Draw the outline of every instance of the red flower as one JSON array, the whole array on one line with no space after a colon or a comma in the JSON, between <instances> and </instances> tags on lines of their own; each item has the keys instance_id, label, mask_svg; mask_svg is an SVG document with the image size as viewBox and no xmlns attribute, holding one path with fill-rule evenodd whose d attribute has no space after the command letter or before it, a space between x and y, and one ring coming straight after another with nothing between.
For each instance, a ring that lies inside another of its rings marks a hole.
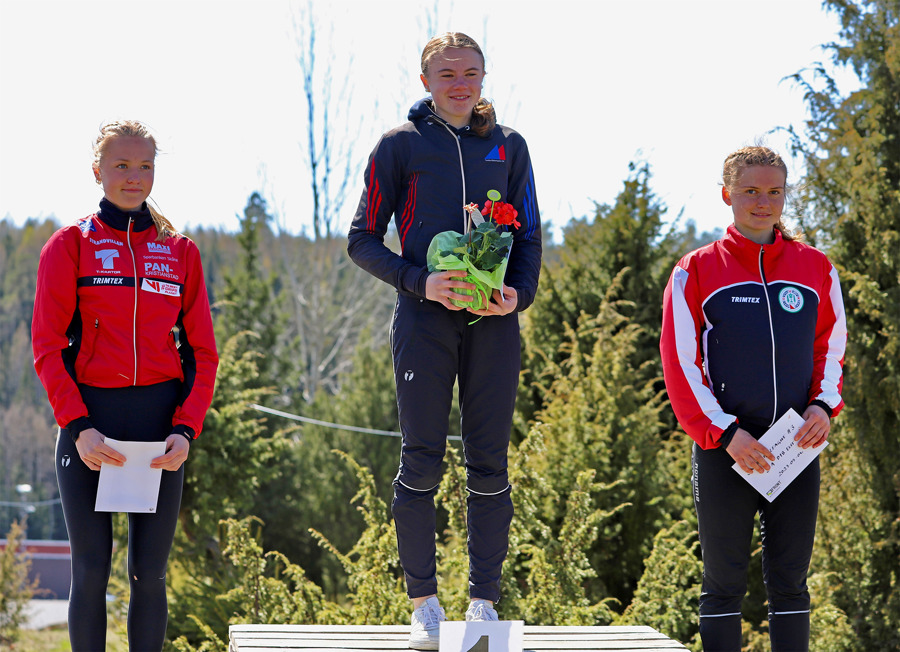
<instances>
[{"instance_id":1,"label":"red flower","mask_svg":"<svg viewBox=\"0 0 900 652\"><path fill-rule=\"evenodd\" d=\"M515 228L521 227L521 224L516 220L518 213L511 204L504 202L494 202L487 200L484 207L481 212L483 216L493 219L498 225L511 225Z\"/></svg>"}]
</instances>

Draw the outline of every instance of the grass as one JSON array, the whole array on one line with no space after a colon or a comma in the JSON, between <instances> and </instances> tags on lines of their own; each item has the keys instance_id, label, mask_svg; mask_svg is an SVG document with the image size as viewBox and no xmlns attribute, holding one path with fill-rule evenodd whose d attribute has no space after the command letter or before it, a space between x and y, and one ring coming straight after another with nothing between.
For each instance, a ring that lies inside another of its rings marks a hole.
<instances>
[{"instance_id":1,"label":"grass","mask_svg":"<svg viewBox=\"0 0 900 652\"><path fill-rule=\"evenodd\" d=\"M22 630L19 640L9 648L10 652L71 652L72 649L69 642L67 625L60 625L38 630ZM129 652L126 637L117 628L111 627L107 632L107 652Z\"/></svg>"}]
</instances>

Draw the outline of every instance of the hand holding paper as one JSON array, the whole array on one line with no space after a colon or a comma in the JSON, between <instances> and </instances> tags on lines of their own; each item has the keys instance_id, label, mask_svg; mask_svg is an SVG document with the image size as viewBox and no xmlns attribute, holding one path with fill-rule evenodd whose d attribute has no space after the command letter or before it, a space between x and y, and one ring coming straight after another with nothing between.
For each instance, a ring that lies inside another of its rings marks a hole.
<instances>
[{"instance_id":1,"label":"hand holding paper","mask_svg":"<svg viewBox=\"0 0 900 652\"><path fill-rule=\"evenodd\" d=\"M190 449L190 445L187 439L183 436L177 433L173 433L166 438L165 445L165 454L152 460L150 466L154 469L160 469L170 471L177 471L186 460Z\"/></svg>"},{"instance_id":2,"label":"hand holding paper","mask_svg":"<svg viewBox=\"0 0 900 652\"><path fill-rule=\"evenodd\" d=\"M804 411L803 418L805 421L799 430L795 438L801 448L807 448L811 446L815 448L822 445L826 440L830 430L831 423L830 418L824 409L817 405L811 405Z\"/></svg>"},{"instance_id":3,"label":"hand holding paper","mask_svg":"<svg viewBox=\"0 0 900 652\"><path fill-rule=\"evenodd\" d=\"M115 440L107 437L105 441L107 445L124 455L126 459L124 465L120 466L105 464L101 465L95 511L119 512L155 513L157 505L162 469L154 469L150 467L151 461L165 453L166 442L140 442Z\"/></svg>"},{"instance_id":4,"label":"hand holding paper","mask_svg":"<svg viewBox=\"0 0 900 652\"><path fill-rule=\"evenodd\" d=\"M747 473L759 472L764 473L770 469L770 464L765 460L774 461L775 457L768 449L745 430L738 428L731 442L726 450L737 463L741 470Z\"/></svg>"},{"instance_id":5,"label":"hand holding paper","mask_svg":"<svg viewBox=\"0 0 900 652\"><path fill-rule=\"evenodd\" d=\"M791 408L759 439L759 443L768 449L774 457L771 467L768 471L748 474L740 468L739 464L735 463L732 468L746 480L762 495L771 502L815 459L829 443L823 439L823 444L813 447L802 448L798 443L797 435L804 420Z\"/></svg>"},{"instance_id":6,"label":"hand holding paper","mask_svg":"<svg viewBox=\"0 0 900 652\"><path fill-rule=\"evenodd\" d=\"M93 427L82 431L75 443L77 451L82 460L91 470L99 471L102 464L111 464L119 467L126 461L124 456L107 444L103 435Z\"/></svg>"}]
</instances>

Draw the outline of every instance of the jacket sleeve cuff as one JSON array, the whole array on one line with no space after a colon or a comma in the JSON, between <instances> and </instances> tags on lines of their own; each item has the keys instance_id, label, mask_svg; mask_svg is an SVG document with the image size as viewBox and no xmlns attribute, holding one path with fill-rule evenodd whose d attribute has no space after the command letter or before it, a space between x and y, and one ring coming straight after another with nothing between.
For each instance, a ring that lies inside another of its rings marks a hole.
<instances>
[{"instance_id":1,"label":"jacket sleeve cuff","mask_svg":"<svg viewBox=\"0 0 900 652\"><path fill-rule=\"evenodd\" d=\"M739 426L738 422L734 420L722 434L719 440L719 444L722 449L726 449L731 442L736 433Z\"/></svg>"},{"instance_id":2,"label":"jacket sleeve cuff","mask_svg":"<svg viewBox=\"0 0 900 652\"><path fill-rule=\"evenodd\" d=\"M422 298L426 298L426 284L428 277L430 274L427 267L413 268L408 272L409 276L405 278L411 279L410 280L407 287L401 288L411 292Z\"/></svg>"},{"instance_id":3,"label":"jacket sleeve cuff","mask_svg":"<svg viewBox=\"0 0 900 652\"><path fill-rule=\"evenodd\" d=\"M184 424L177 424L172 429L172 434L179 434L184 436L191 444L195 436L195 432L193 428Z\"/></svg>"},{"instance_id":4,"label":"jacket sleeve cuff","mask_svg":"<svg viewBox=\"0 0 900 652\"><path fill-rule=\"evenodd\" d=\"M822 401L817 399L810 402L807 407L816 406L821 408L825 411L829 418L833 417L833 412L832 408Z\"/></svg>"},{"instance_id":5,"label":"jacket sleeve cuff","mask_svg":"<svg viewBox=\"0 0 900 652\"><path fill-rule=\"evenodd\" d=\"M77 418L71 422L64 428L72 439L73 441L77 441L81 433L85 430L94 428L88 416Z\"/></svg>"}]
</instances>

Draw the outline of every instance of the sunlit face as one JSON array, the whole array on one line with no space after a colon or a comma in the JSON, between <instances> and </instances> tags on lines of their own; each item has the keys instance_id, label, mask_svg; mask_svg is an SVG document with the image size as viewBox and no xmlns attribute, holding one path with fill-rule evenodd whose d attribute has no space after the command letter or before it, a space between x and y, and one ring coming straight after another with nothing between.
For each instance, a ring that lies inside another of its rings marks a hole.
<instances>
[{"instance_id":1,"label":"sunlit face","mask_svg":"<svg viewBox=\"0 0 900 652\"><path fill-rule=\"evenodd\" d=\"M436 114L455 127L460 128L469 124L475 105L481 96L482 84L485 73L482 57L472 48L447 48L444 52L436 55L429 60L426 73L420 76L427 91L431 93L434 103Z\"/></svg>"},{"instance_id":2,"label":"sunlit face","mask_svg":"<svg viewBox=\"0 0 900 652\"><path fill-rule=\"evenodd\" d=\"M151 192L154 179L154 169L155 147L152 141L145 138L133 136L117 136L107 141L99 163L94 168L95 177L103 186L105 198L121 209L127 211L139 209Z\"/></svg>"},{"instance_id":3,"label":"sunlit face","mask_svg":"<svg viewBox=\"0 0 900 652\"><path fill-rule=\"evenodd\" d=\"M754 242L761 244L771 244L775 237L773 227L780 219L784 208L786 175L784 171L776 167L755 165L747 167L741 172L731 188L722 188L723 201L732 208L735 226L740 233Z\"/></svg>"}]
</instances>

